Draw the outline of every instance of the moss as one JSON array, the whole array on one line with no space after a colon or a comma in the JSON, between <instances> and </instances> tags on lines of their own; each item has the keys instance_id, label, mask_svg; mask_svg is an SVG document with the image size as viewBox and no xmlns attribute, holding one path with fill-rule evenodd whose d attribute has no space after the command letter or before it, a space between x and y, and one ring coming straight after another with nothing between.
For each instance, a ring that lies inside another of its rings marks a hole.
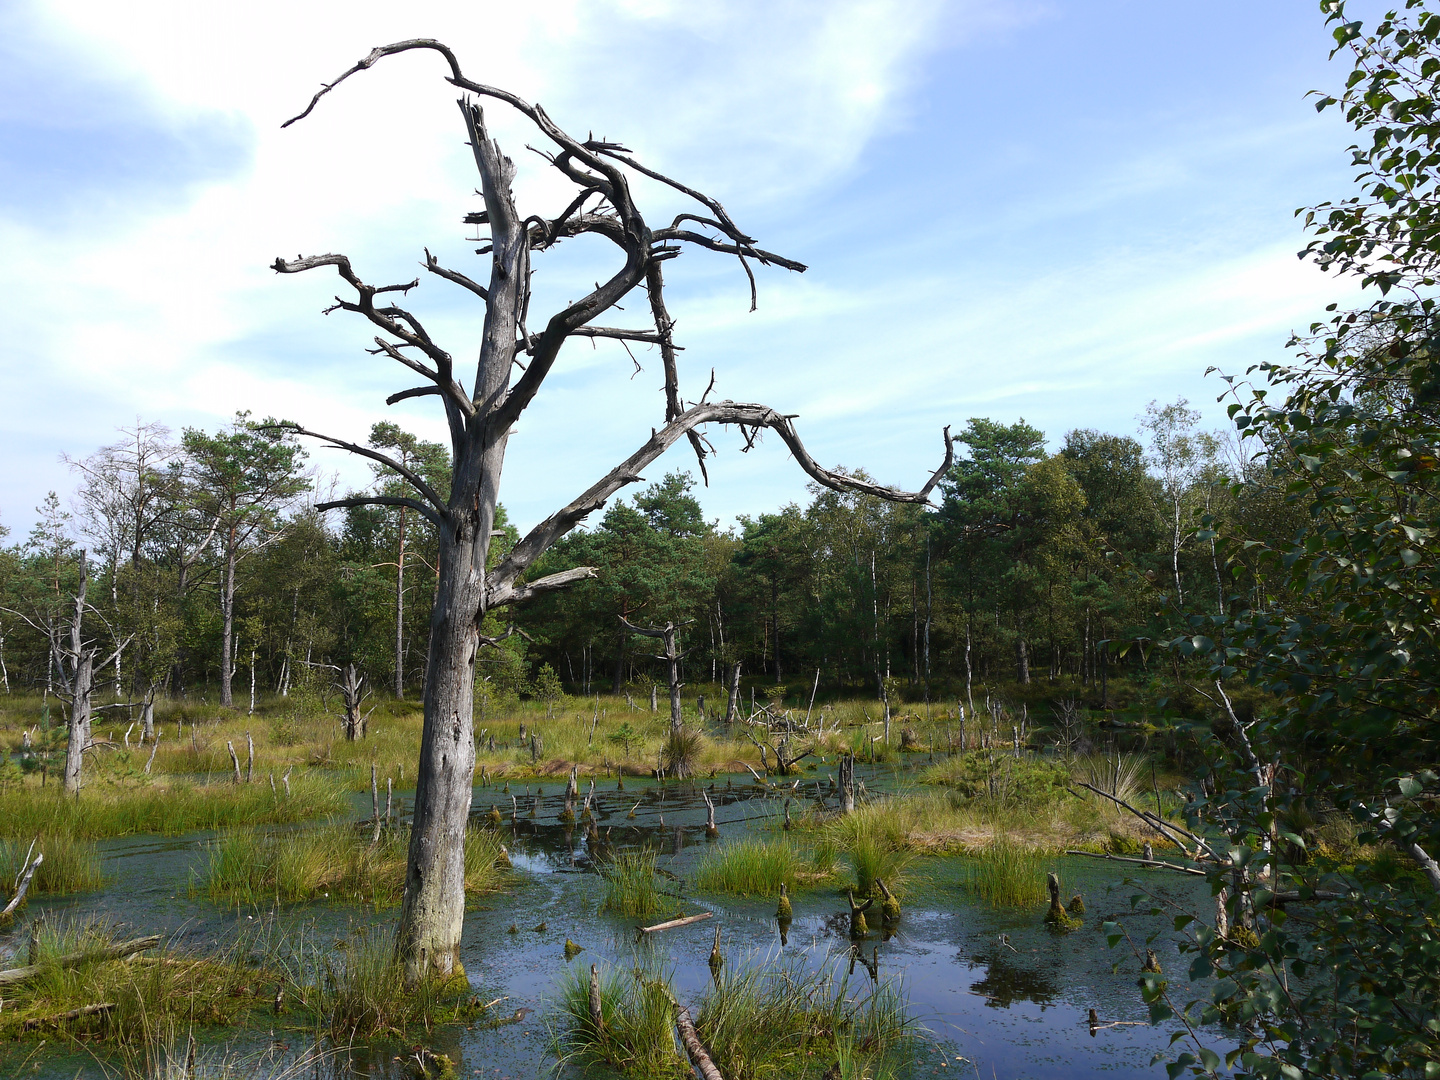
<instances>
[{"instance_id":1,"label":"moss","mask_svg":"<svg viewBox=\"0 0 1440 1080\"><path fill-rule=\"evenodd\" d=\"M787 888L784 882L781 882L779 888L779 898L777 908L777 919L788 922L792 919L792 907L791 902L787 894Z\"/></svg>"},{"instance_id":2,"label":"moss","mask_svg":"<svg viewBox=\"0 0 1440 1080\"><path fill-rule=\"evenodd\" d=\"M1071 898L1066 908L1067 912L1075 916L1084 916L1086 913L1086 907L1082 897L1078 893Z\"/></svg>"}]
</instances>

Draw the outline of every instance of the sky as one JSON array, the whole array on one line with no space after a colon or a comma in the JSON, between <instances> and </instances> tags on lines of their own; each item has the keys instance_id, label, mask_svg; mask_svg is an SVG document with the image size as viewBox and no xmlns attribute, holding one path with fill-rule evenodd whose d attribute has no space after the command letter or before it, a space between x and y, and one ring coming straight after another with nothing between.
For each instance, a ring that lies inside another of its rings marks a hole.
<instances>
[{"instance_id":1,"label":"sky","mask_svg":"<svg viewBox=\"0 0 1440 1080\"><path fill-rule=\"evenodd\" d=\"M62 454L82 458L139 420L214 430L243 409L363 442L373 422L388 418L427 439L446 438L434 401L383 402L413 381L391 361L365 354L372 335L355 315L321 313L338 289L333 274L275 275L275 257L344 251L369 282L409 282L426 248L482 281L489 272L460 218L480 202L455 96L434 53L395 56L337 89L301 124L280 128L315 92L379 43L421 36L447 41L469 76L539 102L563 128L624 142L640 160L716 197L760 245L808 264L805 274L761 268L756 313L736 261L697 249L666 265L686 399L697 399L715 370L715 397L763 402L791 415L814 458L913 489L939 464L942 428L978 417L1037 425L1056 449L1074 427L1133 434L1148 402L1187 398L1213 428L1225 422L1217 376L1283 357L1286 338L1356 293L1295 257L1305 242L1294 209L1350 194L1349 133L1333 110L1317 115L1306 91L1338 88L1345 76L1313 0L1188 4L1133 0L628 0L182 3L0 0L0 469L0 523L23 540L47 491L75 486ZM644 441L664 417L659 357L580 342L570 344L509 444L501 500L523 528L565 503ZM702 506L723 524L806 498L806 480L777 438L743 454L739 436L720 430ZM569 197L529 145L543 139L498 103L486 109L496 138L517 163L520 212L555 214ZM483 313L468 294L432 277L407 299L447 350L474 363ZM536 257L534 313L561 305L615 266L603 244L578 242ZM320 448L311 459L341 489L369 483L367 466ZM653 224L681 208L673 194L641 181L636 195ZM681 443L645 473L694 468Z\"/></svg>"}]
</instances>

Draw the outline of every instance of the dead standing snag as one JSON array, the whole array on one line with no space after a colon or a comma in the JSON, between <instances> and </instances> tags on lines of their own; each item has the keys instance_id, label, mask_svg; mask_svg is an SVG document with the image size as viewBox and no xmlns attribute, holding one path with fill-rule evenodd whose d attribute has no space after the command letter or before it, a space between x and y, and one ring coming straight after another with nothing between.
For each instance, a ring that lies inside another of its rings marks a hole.
<instances>
[{"instance_id":1,"label":"dead standing snag","mask_svg":"<svg viewBox=\"0 0 1440 1080\"><path fill-rule=\"evenodd\" d=\"M379 450L294 426L290 429L384 465L408 483L412 496L361 495L319 504L320 509L369 504L411 508L435 526L438 536L438 578L433 609L424 696L424 723L397 951L411 980L431 974L447 976L456 969L464 906L463 844L473 780L473 669L487 612L595 576L594 568L577 567L527 581L525 575L547 548L610 499L683 436L704 466L706 424L738 425L749 443L763 427L782 438L806 474L825 487L860 491L893 501L925 502L953 459L948 429L943 463L918 492L904 492L825 470L807 453L790 418L765 405L702 399L687 406L681 397L673 327L664 299L663 265L689 245L731 255L751 274L751 261L802 272L804 265L759 248L736 226L720 203L639 163L619 144L568 135L537 105L465 77L451 49L432 39L413 39L378 48L316 94L300 119L339 83L390 55L418 49L438 53L448 65L447 81L467 94L459 106L479 176L484 209L467 215L467 222L490 230L478 253L489 258L489 281L477 281L424 253L423 271L467 290L482 304L484 318L473 385L467 389L457 378L452 353L439 344L416 315L396 303L419 283L374 286L363 280L343 253L275 260L279 274L332 266L348 289L332 308L364 317L378 332L375 350L415 373L420 383L388 398L438 397L448 423L453 461L452 489L445 499L411 468ZM665 420L639 448L569 503L538 524L493 568L486 570L507 440L556 362L564 343L576 337L658 345L664 373ZM556 217L522 216L511 193L515 167L490 137L478 98L504 103L528 120L546 142L542 156L576 187L576 195ZM531 256L584 233L609 241L619 253L619 266L608 279L538 324L531 311ZM667 186L697 204L662 228L651 228L632 199L629 177L636 173ZM598 326L595 321L638 288L648 298L649 325L640 330Z\"/></svg>"}]
</instances>

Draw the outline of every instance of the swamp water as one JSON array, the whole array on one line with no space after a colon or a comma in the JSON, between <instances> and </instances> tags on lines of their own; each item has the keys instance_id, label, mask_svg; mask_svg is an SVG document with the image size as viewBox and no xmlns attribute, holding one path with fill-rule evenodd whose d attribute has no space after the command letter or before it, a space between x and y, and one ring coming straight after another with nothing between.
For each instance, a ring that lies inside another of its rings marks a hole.
<instances>
[{"instance_id":1,"label":"swamp water","mask_svg":"<svg viewBox=\"0 0 1440 1080\"><path fill-rule=\"evenodd\" d=\"M438 1027L423 1044L453 1059L460 1077L515 1078L554 1074L557 995L568 966L632 969L644 955L672 975L676 995L694 1009L711 981L707 961L718 925L727 972L768 964L838 965L852 996L864 996L874 984L865 964L851 964L846 900L830 886L793 895L794 918L782 940L773 896L749 899L696 894L686 882L708 846L777 830L783 800L747 779L714 786L719 841L704 836L705 806L697 785L629 780L619 793L613 780L597 782L595 811L604 854L647 847L656 851L667 891L680 894L680 914L712 911L713 918L637 941L636 925L661 921L596 914L603 893L584 827L559 824L564 783L541 784L541 809L531 818L523 781L510 786L520 800L520 819L511 823L511 799L498 787L476 788L472 815L482 821L496 805L516 873L506 892L479 898L467 914L461 959L481 1001L500 999L487 1019L522 1016L518 1022L489 1026L486 1020ZM1163 1077L1153 1058L1168 1048L1175 1024L1149 1026L1136 986L1139 964L1125 948L1109 949L1099 927L1108 917L1122 917L1137 944L1159 929L1154 947L1182 1002L1195 996L1162 921L1131 914L1125 866L1073 857L1054 860L1067 898L1078 891L1089 908L1082 929L1055 935L1042 924L1044 909L992 909L965 890L966 860L926 857L912 862L903 919L893 937L872 932L863 949L882 981L896 981L922 1030L919 1049L899 1076L1068 1079ZM114 919L128 931L172 935L178 947L226 944L268 922L280 934L336 941L367 925L387 934L397 913L326 902L282 908L220 908L190 891L207 866L206 834L177 838L129 837L100 844L110 885L101 893L31 902L28 914L68 912ZM88 1053L57 1042L0 1045L0 1075L55 1080L115 1075ZM387 1043L357 1047L321 1074L337 1078L408 1076L402 1060L413 1048ZM1203 882L1133 867L1149 891L1195 911L1210 906ZM287 1029L281 1016L271 1032L221 1033L239 1053L308 1045L307 1033ZM26 918L0 940L0 967L24 946ZM891 774L856 767L873 792L894 785ZM1128 1022L1092 1034L1087 1021L1093 1007L1102 1022ZM355 797L355 818L368 817L369 796ZM571 960L564 955L567 938L584 948ZM802 782L813 799L815 773Z\"/></svg>"}]
</instances>

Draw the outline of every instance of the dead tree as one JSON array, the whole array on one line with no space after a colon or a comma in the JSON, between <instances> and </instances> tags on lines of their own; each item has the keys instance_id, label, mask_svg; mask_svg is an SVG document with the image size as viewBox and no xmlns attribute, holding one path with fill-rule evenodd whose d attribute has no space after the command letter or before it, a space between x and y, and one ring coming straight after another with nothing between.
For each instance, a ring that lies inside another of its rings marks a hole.
<instances>
[{"instance_id":1,"label":"dead tree","mask_svg":"<svg viewBox=\"0 0 1440 1080\"><path fill-rule=\"evenodd\" d=\"M678 629L687 623L677 624L667 621L663 627L642 627L631 623L624 616L620 616L621 623L628 631L647 637L662 640L664 652L654 658L667 662L670 700L670 728L672 735L680 732L683 722L681 703L681 690L684 684L680 681L680 663L688 653L678 652L677 635ZM654 709L654 691L652 687L652 712Z\"/></svg>"},{"instance_id":2,"label":"dead tree","mask_svg":"<svg viewBox=\"0 0 1440 1080\"><path fill-rule=\"evenodd\" d=\"M729 677L727 681L728 685L727 705L725 717L725 724L732 725L738 717L741 665L741 661L735 661L731 666Z\"/></svg>"},{"instance_id":3,"label":"dead tree","mask_svg":"<svg viewBox=\"0 0 1440 1080\"><path fill-rule=\"evenodd\" d=\"M346 666L341 675L341 679L335 685L340 691L344 708L344 714L342 722L346 741L354 741L363 734L368 714L362 716L360 710L364 699L370 692L365 686L365 677L357 671L356 665L352 662Z\"/></svg>"},{"instance_id":4,"label":"dead tree","mask_svg":"<svg viewBox=\"0 0 1440 1080\"><path fill-rule=\"evenodd\" d=\"M846 814L853 813L855 809L855 797L854 756L850 754L842 755L840 762L838 783L842 813Z\"/></svg>"},{"instance_id":5,"label":"dead tree","mask_svg":"<svg viewBox=\"0 0 1440 1080\"><path fill-rule=\"evenodd\" d=\"M70 616L64 623L53 617L38 621L17 611L10 611L47 636L59 679L58 693L69 705L67 749L63 775L64 793L76 795L82 786L83 756L93 745L91 731L96 670L107 668L133 639L134 634L117 643L115 650L103 660L96 662L97 649L93 641L86 639L84 625L86 615L95 611L86 601L89 582L87 552L82 548L78 554L79 580L77 590L73 595Z\"/></svg>"},{"instance_id":6,"label":"dead tree","mask_svg":"<svg viewBox=\"0 0 1440 1080\"><path fill-rule=\"evenodd\" d=\"M437 530L437 576L424 687L424 723L397 948L410 980L455 970L464 912L464 836L470 806L475 753L472 735L473 673L477 650L492 643L480 630L487 613L595 576L595 568L579 566L533 579L526 574L548 548L627 485L678 440L687 439L705 472L707 424L738 426L749 448L763 428L775 432L811 479L831 489L860 491L893 501L924 503L954 458L947 429L943 463L918 492L904 492L821 468L804 448L791 417L765 405L711 400L709 390L689 404L681 396L672 319L665 304L663 266L689 246L736 257L753 283L752 262L802 272L804 265L763 250L735 225L720 202L650 169L617 143L573 136L556 125L542 107L466 77L450 48L432 39L413 39L378 48L315 94L299 121L343 81L393 55L419 49L438 54L447 63L447 81L466 95L458 104L478 172L483 208L466 215L465 222L489 230L476 253L488 257L488 277L477 280L425 253L423 272L462 288L478 301L482 322L476 367L470 389L458 380L452 353L433 338L419 316L395 303L420 281L378 286L364 281L343 253L275 260L273 269L283 274L333 267L347 290L331 307L365 318L377 331L375 351L417 374L419 383L388 397L389 403L423 396L438 399L448 424L454 472L445 498L418 472L380 450L290 424L288 429L382 464L410 486L412 495L360 495L318 504L319 510L377 504L414 510ZM664 377L664 418L636 450L519 540L492 568L488 559L507 441L550 373L567 341L601 339L657 346ZM489 135L481 101L503 103L530 123L544 144L536 149L576 192L556 215L521 214L511 191L516 167ZM541 323L531 309L532 258L582 234L610 243L618 254L617 269ZM646 177L691 200L693 207L658 228L646 221L631 195L631 177ZM596 323L638 289L648 310L647 326L635 330Z\"/></svg>"}]
</instances>

